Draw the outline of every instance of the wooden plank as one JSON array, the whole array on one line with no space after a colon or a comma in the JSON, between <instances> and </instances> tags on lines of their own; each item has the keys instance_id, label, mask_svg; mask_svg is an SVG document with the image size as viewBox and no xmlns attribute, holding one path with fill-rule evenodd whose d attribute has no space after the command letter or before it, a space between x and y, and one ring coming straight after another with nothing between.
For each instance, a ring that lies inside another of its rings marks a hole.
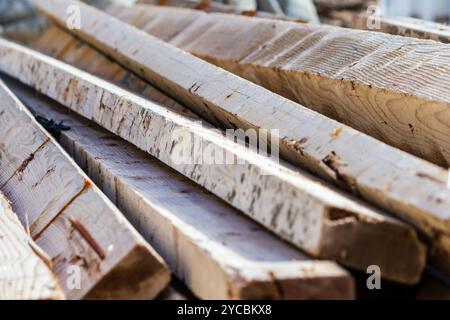
<instances>
[{"instance_id":1,"label":"wooden plank","mask_svg":"<svg viewBox=\"0 0 450 320\"><path fill-rule=\"evenodd\" d=\"M329 261L315 261L279 240L223 202L150 156L119 138L48 100L36 96L34 92L19 85L7 82L18 96L34 113L57 122L62 121L72 129L61 133L61 144L111 200L118 205L132 223L163 256L175 274L201 299L348 299L355 296L351 277L346 271Z\"/></svg>"},{"instance_id":2,"label":"wooden plank","mask_svg":"<svg viewBox=\"0 0 450 320\"><path fill-rule=\"evenodd\" d=\"M448 56L449 46L421 40L396 37L380 33L344 29L327 26L304 25L287 22L208 13L185 30L181 30L170 42L177 46L225 69L263 86L268 89L396 147L447 168L450 163L450 140L446 138L450 133L450 122L447 111L450 100L447 76L449 63ZM164 11L167 24L176 19L179 23L193 11L185 9L186 13L170 8L158 7L159 12ZM139 25L145 30L153 34L156 30ZM171 9L173 16L171 20L167 18ZM155 7L149 6L148 11L155 11ZM140 10L142 15L146 14L141 5ZM124 13L135 10L131 7ZM134 24L126 16L126 21Z\"/></svg>"},{"instance_id":3,"label":"wooden plank","mask_svg":"<svg viewBox=\"0 0 450 320\"><path fill-rule=\"evenodd\" d=\"M234 206L296 246L317 257L338 261L343 264L366 271L368 265L376 264L380 266L385 277L396 281L412 283L418 280L424 261L424 250L412 228L369 207L335 189L325 185L310 175L283 162L279 163L229 139L206 123L201 123L192 113L187 117L179 105L174 109L141 98L63 63L14 44L2 41L0 45L1 60L0 68L6 72L121 137L154 156ZM211 151L236 161L226 162L223 158L217 162L207 158ZM52 74L52 86L46 84L47 74ZM10 69L10 58L18 62ZM182 154L189 158L180 160L176 157ZM388 242L391 250L384 250ZM90 63L98 64L90 57ZM405 257L398 259L399 254Z\"/></svg>"},{"instance_id":4,"label":"wooden plank","mask_svg":"<svg viewBox=\"0 0 450 320\"><path fill-rule=\"evenodd\" d=\"M57 281L53 275L48 265L49 259L31 239L22 225L21 225L8 200L0 192L0 300L55 300L63 299L64 295L61 290Z\"/></svg>"},{"instance_id":5,"label":"wooden plank","mask_svg":"<svg viewBox=\"0 0 450 320\"><path fill-rule=\"evenodd\" d=\"M433 247L432 253L440 252L436 259L443 262L450 258L449 233L450 191L447 187L448 171L389 146L268 91L189 55L103 13L79 4L82 10L85 24L82 29L72 31L114 58L211 121L220 122L223 127L280 129L280 134L270 138L280 143L280 152L285 158L349 189L366 199L412 223L428 236ZM73 1L54 2L50 1L38 1L39 6L57 21L62 22L64 6ZM253 29L252 38L257 30L261 35L277 25L271 20L270 28L264 29L258 24ZM228 43L217 48L236 47L233 39ZM238 30L227 34L243 34ZM117 30L112 37L111 30Z\"/></svg>"},{"instance_id":6,"label":"wooden plank","mask_svg":"<svg viewBox=\"0 0 450 320\"><path fill-rule=\"evenodd\" d=\"M190 119L199 121L200 119L180 105L176 103L169 98L165 97L155 89L148 86L143 82L132 74L127 72L117 72L114 62L97 53L88 46L82 44L75 40L69 45L70 49L67 49L67 40L64 36L62 31L56 29L49 33L49 37L45 37L41 38L42 42L40 45L48 51L58 56L65 61L73 65L82 66L89 72L109 79L114 81L141 94L149 99L168 106L170 109L182 114L184 116L189 116ZM113 70L114 76L108 78L111 69ZM366 255L370 255L366 248ZM59 43L64 44L63 46L58 46ZM53 40L58 38L58 42ZM383 233L380 229L379 233Z\"/></svg>"},{"instance_id":7,"label":"wooden plank","mask_svg":"<svg viewBox=\"0 0 450 320\"><path fill-rule=\"evenodd\" d=\"M3 83L0 83L0 96L2 103L0 110L0 165L1 169L0 188L11 201L23 225L29 226L31 235L36 242L52 260L53 270L67 298L76 299L89 297L110 298L154 298L167 284L170 277L163 261L157 254L131 226L114 206L90 181L87 177L47 133L39 125L32 116ZM140 273L135 272L142 266L149 267ZM76 285L72 286L73 274L77 277Z\"/></svg>"},{"instance_id":8,"label":"wooden plank","mask_svg":"<svg viewBox=\"0 0 450 320\"><path fill-rule=\"evenodd\" d=\"M167 13L166 8L158 6L152 6L153 10L148 10L149 7L145 5L137 5L125 8L124 6L117 4L108 6L105 10L112 13L119 14L126 18L127 20L138 21L140 25L144 25L149 29L153 30L158 37L162 39L170 39L176 36L180 30L184 30L197 20L207 15L204 11L192 10L186 11L185 9L177 8L173 8ZM183 19L173 19L173 13L177 12L183 15ZM170 23L166 22L170 19Z\"/></svg>"}]
</instances>

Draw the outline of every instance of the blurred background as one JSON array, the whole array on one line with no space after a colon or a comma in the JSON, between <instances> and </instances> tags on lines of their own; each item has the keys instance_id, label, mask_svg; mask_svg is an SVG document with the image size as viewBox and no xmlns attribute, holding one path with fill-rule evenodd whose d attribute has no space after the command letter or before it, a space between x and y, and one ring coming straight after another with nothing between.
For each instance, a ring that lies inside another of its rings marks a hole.
<instances>
[{"instance_id":1,"label":"blurred background","mask_svg":"<svg viewBox=\"0 0 450 320\"><path fill-rule=\"evenodd\" d=\"M450 0L381 0L380 5L382 14L386 16L406 16L418 18L426 20L439 22L447 24L449 23L450 11Z\"/></svg>"},{"instance_id":2,"label":"blurred background","mask_svg":"<svg viewBox=\"0 0 450 320\"><path fill-rule=\"evenodd\" d=\"M447 24L450 23L450 0L312 0L85 0L84 2L101 7L113 2L130 4L138 2L152 4L185 7L223 12L248 14L252 12L259 11L258 15L270 14L306 22L322 23L345 27L358 28L356 21L369 12L373 12L373 8L377 8L379 14L390 17L395 16L413 17ZM0 0L0 32L5 36L25 43L46 28L47 22L43 17L38 15L31 4L31 0Z\"/></svg>"}]
</instances>

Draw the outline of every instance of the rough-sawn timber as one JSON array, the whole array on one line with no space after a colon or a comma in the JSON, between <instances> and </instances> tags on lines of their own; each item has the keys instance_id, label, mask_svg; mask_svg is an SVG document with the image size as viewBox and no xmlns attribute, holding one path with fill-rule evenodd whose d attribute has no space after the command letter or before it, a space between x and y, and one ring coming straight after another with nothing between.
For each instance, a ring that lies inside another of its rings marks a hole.
<instances>
[{"instance_id":1,"label":"rough-sawn timber","mask_svg":"<svg viewBox=\"0 0 450 320\"><path fill-rule=\"evenodd\" d=\"M50 300L63 299L64 295L61 290L57 281L50 269L50 260L33 241L26 231L13 211L11 205L4 195L0 193L0 300Z\"/></svg>"},{"instance_id":2,"label":"rough-sawn timber","mask_svg":"<svg viewBox=\"0 0 450 320\"><path fill-rule=\"evenodd\" d=\"M170 275L166 266L159 256L132 227L113 204L95 187L83 172L35 120L31 114L2 82L0 88L0 98L2 102L0 109L0 189L10 201L22 224L29 227L30 234L35 241L50 258L52 262L52 269L68 299L91 298L153 298L166 286L170 279Z\"/></svg>"},{"instance_id":3,"label":"rough-sawn timber","mask_svg":"<svg viewBox=\"0 0 450 320\"><path fill-rule=\"evenodd\" d=\"M7 82L10 87L35 114L70 126L72 130L60 132L60 143L103 191L121 210L140 232L165 259L177 277L185 283L197 297L204 299L349 299L354 297L354 288L350 274L330 261L315 261L286 244L214 196L157 160L116 136L44 97L37 97L34 91L12 82Z\"/></svg>"},{"instance_id":4,"label":"rough-sawn timber","mask_svg":"<svg viewBox=\"0 0 450 320\"><path fill-rule=\"evenodd\" d=\"M446 272L450 273L450 240L449 235L450 191L447 187L448 171L389 146L282 97L215 67L113 18L104 13L74 1L57 1L42 0L35 3L53 19L64 27L64 8L70 4L78 4L83 13L83 27L72 32L111 56L184 104L210 120L226 127L280 129L280 135L271 137L280 143L280 152L289 161L307 168L327 179L335 181L348 188L368 200L411 222L427 235L433 246L433 259L445 265ZM267 26L269 30L278 30L276 25L294 27L288 23L271 21ZM264 33L259 23L254 29ZM306 32L316 26L306 26ZM403 38L387 36L399 41ZM228 32L228 34L243 34L238 32ZM376 32L376 37L386 36ZM244 19L239 16L232 19Z\"/></svg>"},{"instance_id":5,"label":"rough-sawn timber","mask_svg":"<svg viewBox=\"0 0 450 320\"><path fill-rule=\"evenodd\" d=\"M418 280L424 263L424 249L412 228L322 183L310 175L285 163L280 164L225 137L205 123L201 124L193 115L186 117L186 111L172 110L149 101L58 61L14 44L2 41L0 45L1 60L0 69L114 133L154 156L196 182L279 235L315 257L333 260L361 270L366 270L368 265L379 264L385 277L399 282L412 283ZM230 163L204 161L210 150L236 160ZM189 161L179 161L179 155L190 155ZM48 74L54 80L51 86L47 85ZM11 66L10 59L18 62ZM388 242L391 250L385 250Z\"/></svg>"},{"instance_id":6,"label":"rough-sawn timber","mask_svg":"<svg viewBox=\"0 0 450 320\"><path fill-rule=\"evenodd\" d=\"M450 118L449 114L450 100L450 89L448 76L450 68L449 45L429 41L395 36L387 34L334 27L219 14L209 14L187 9L149 6L141 5L127 8L111 6L108 12L176 46L290 99L394 146L445 167L450 166ZM168 32L163 33L164 29L171 30L172 38Z\"/></svg>"}]
</instances>

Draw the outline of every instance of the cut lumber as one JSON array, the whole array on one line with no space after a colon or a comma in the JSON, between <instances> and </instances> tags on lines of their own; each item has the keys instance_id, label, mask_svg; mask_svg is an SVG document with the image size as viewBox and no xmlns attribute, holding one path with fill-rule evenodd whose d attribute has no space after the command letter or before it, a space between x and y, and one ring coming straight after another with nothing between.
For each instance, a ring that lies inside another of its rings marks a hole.
<instances>
[{"instance_id":1,"label":"cut lumber","mask_svg":"<svg viewBox=\"0 0 450 320\"><path fill-rule=\"evenodd\" d=\"M29 227L30 234L35 241L52 260L53 270L67 298L74 299L93 297L104 298L153 298L169 283L170 277L167 267L159 256L131 226L112 203L98 190L81 170L33 118L33 117L4 84L0 82L0 96L2 103L0 107L0 189L10 201L22 224Z\"/></svg>"},{"instance_id":2,"label":"cut lumber","mask_svg":"<svg viewBox=\"0 0 450 320\"><path fill-rule=\"evenodd\" d=\"M55 300L65 298L56 279L52 273L48 264L49 259L34 242L26 232L12 208L8 200L0 192L0 300Z\"/></svg>"},{"instance_id":3,"label":"cut lumber","mask_svg":"<svg viewBox=\"0 0 450 320\"><path fill-rule=\"evenodd\" d=\"M0 49L0 69L119 136L154 156L229 203L283 238L315 257L334 260L346 265L365 271L369 265L376 264L380 266L385 277L395 281L413 283L419 279L425 258L424 249L412 228L322 183L310 175L281 161L280 163L226 137L206 123L202 123L192 114L186 118L186 112L170 108L151 102L63 63L23 47L1 40ZM52 74L52 85L48 86L45 80ZM211 161L210 154L218 155L218 161ZM178 155L184 155L188 158L180 159ZM384 250L388 243L391 250ZM17 61L12 68L10 62ZM233 161L223 161L225 157Z\"/></svg>"},{"instance_id":4,"label":"cut lumber","mask_svg":"<svg viewBox=\"0 0 450 320\"><path fill-rule=\"evenodd\" d=\"M432 254L436 254L434 259L441 262L450 261L449 221L450 209L450 191L447 187L448 171L378 141L337 122L200 60L176 48L92 8L79 4L84 16L84 26L80 29L71 31L106 53L150 82L208 119L226 128L267 129L277 128L281 134L270 137L273 143L279 143L281 155L293 163L304 167L326 179L334 181L347 188L364 198L412 223L427 235L432 245ZM73 1L44 1L36 1L40 7L64 27L61 17L64 17L64 7ZM232 42L219 48L236 47ZM3 69L11 69L12 63L6 64ZM265 31L258 25L252 30ZM241 31L227 34L243 34ZM271 30L275 22L271 21ZM211 48L218 46L210 44ZM449 269L442 271L450 273Z\"/></svg>"},{"instance_id":5,"label":"cut lumber","mask_svg":"<svg viewBox=\"0 0 450 320\"><path fill-rule=\"evenodd\" d=\"M72 130L60 132L60 143L94 181L121 210L139 231L166 260L176 276L188 286L201 299L348 299L354 297L352 278L346 271L329 261L315 261L286 244L211 194L153 158L121 139L49 100L36 96L34 91L27 90L20 85L7 82L18 96L35 114L69 126Z\"/></svg>"},{"instance_id":6,"label":"cut lumber","mask_svg":"<svg viewBox=\"0 0 450 320\"><path fill-rule=\"evenodd\" d=\"M450 119L448 110L450 102L448 73L450 63L449 52L450 46L423 40L392 36L383 33L344 29L330 26L304 25L296 23L211 13L198 18L188 28L180 29L172 39L163 39L191 53L290 99L396 147L447 168L450 163ZM120 12L116 11L116 15L156 36L162 25L154 26L150 19L143 24L141 19L135 21L131 12L139 10L139 15L156 18L164 13L165 25L171 25L171 20L178 20L178 26L192 14L192 10L175 8L149 6L146 11L142 5L135 8L131 7Z\"/></svg>"}]
</instances>

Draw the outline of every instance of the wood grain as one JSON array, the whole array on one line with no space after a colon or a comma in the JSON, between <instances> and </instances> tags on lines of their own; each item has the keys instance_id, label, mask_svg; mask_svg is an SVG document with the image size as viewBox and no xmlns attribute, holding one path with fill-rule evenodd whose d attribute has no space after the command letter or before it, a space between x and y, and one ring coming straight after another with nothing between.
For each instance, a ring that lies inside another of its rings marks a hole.
<instances>
[{"instance_id":1,"label":"wood grain","mask_svg":"<svg viewBox=\"0 0 450 320\"><path fill-rule=\"evenodd\" d=\"M77 35L109 55L206 118L227 128L280 128L280 134L271 138L280 143L280 152L287 160L306 168L326 179L336 182L369 201L392 212L413 224L428 236L433 246L442 246L449 234L449 221L450 191L447 187L448 171L389 146L268 91L200 60L157 39L92 8L79 4L83 11L85 26L80 30L71 30ZM38 6L64 27L61 17L65 6L74 1L38 1ZM259 23L252 29L262 34L278 29L278 23L272 21L263 28ZM448 252L436 259L444 261L449 257L449 247L445 246L431 252ZM299 30L306 34L316 26L305 26ZM239 51L243 48L230 41L229 47ZM246 44L257 47L254 41L245 40ZM211 25L215 23L208 18L211 24L204 30L212 30ZM290 24L278 22L285 28L290 28ZM104 36L111 30L115 30L112 36ZM321 33L316 32L318 38L308 37L312 41L319 38ZM227 32L238 36L243 32ZM380 32L375 37L385 37ZM316 61L311 66L317 65L321 61ZM231 19L245 19L235 16ZM254 40L254 32L249 34ZM103 24L96 24L99 19ZM190 88L197 88L194 93ZM217 46L208 45L211 49Z\"/></svg>"},{"instance_id":2,"label":"wood grain","mask_svg":"<svg viewBox=\"0 0 450 320\"><path fill-rule=\"evenodd\" d=\"M141 98L70 66L22 47L4 42L0 49L3 59L0 68L29 85L144 150L204 187L288 241L316 257L339 261L343 264L366 271L368 265L376 264L381 266L385 277L396 281L410 283L418 281L425 259L425 252L413 229L335 189L325 185L312 176L285 163L280 164L229 139L206 123L201 123L191 114L186 118L185 113L176 111L182 106L172 109ZM205 150L214 150L219 154L225 154L236 161L230 163L205 161ZM52 74L55 86L50 87L43 85L48 74ZM11 69L7 61L13 58L21 62ZM192 157L183 162L176 159L180 154ZM384 250L386 241L392 250ZM192 147L201 148L192 154ZM202 141L194 145L189 141ZM192 138L180 139L184 135Z\"/></svg>"},{"instance_id":3,"label":"wood grain","mask_svg":"<svg viewBox=\"0 0 450 320\"><path fill-rule=\"evenodd\" d=\"M216 65L239 75L268 89L396 147L442 166L449 167L450 143L447 138L450 132L450 122L447 111L450 100L446 77L450 61L447 57L450 46L427 41L397 37L379 33L344 29L327 26L305 25L288 22L215 14L205 14L186 29L179 29L176 37L163 39ZM143 6L117 11L116 15L158 37L158 30L146 27L149 22L142 24L129 13L137 10L144 16L148 10L155 19L162 13L168 26L175 19L179 25L193 14L193 10L150 6L145 11Z\"/></svg>"},{"instance_id":4,"label":"wood grain","mask_svg":"<svg viewBox=\"0 0 450 320\"><path fill-rule=\"evenodd\" d=\"M316 261L279 240L261 227L200 187L125 141L49 100L37 96L34 92L15 83L10 85L22 101L37 114L57 122L62 121L72 129L61 133L61 144L102 190L126 215L133 224L163 256L177 277L184 282L201 299L348 299L354 297L352 278L348 273L330 261Z\"/></svg>"},{"instance_id":5,"label":"wood grain","mask_svg":"<svg viewBox=\"0 0 450 320\"><path fill-rule=\"evenodd\" d=\"M0 192L0 300L56 300L63 299L64 295L61 290L57 281L47 264L49 258L42 255L41 251L29 236L23 226L21 225L8 200Z\"/></svg>"},{"instance_id":6,"label":"wood grain","mask_svg":"<svg viewBox=\"0 0 450 320\"><path fill-rule=\"evenodd\" d=\"M103 298L151 298L157 295L169 281L170 276L164 263L158 255L131 226L114 206L90 181L74 162L40 126L33 117L1 81L0 86L0 95L2 102L0 114L0 122L7 124L5 134L0 134L0 142L2 153L1 163L3 178L0 188L9 198L22 223L30 229L31 235L53 262L53 270L67 298L78 299L92 295ZM98 284L119 271L123 276L132 275L136 277L135 281L141 283L141 287L130 286L135 282L120 277L114 282L116 286L104 291ZM66 280L71 273L67 272L74 266L79 266L80 287L71 287ZM96 264L89 264L90 257L96 254L92 242L98 243L105 253L105 257L97 257ZM131 267L151 265L145 272L137 273ZM7 179L5 173L11 174ZM23 141L23 145L16 142Z\"/></svg>"}]
</instances>

